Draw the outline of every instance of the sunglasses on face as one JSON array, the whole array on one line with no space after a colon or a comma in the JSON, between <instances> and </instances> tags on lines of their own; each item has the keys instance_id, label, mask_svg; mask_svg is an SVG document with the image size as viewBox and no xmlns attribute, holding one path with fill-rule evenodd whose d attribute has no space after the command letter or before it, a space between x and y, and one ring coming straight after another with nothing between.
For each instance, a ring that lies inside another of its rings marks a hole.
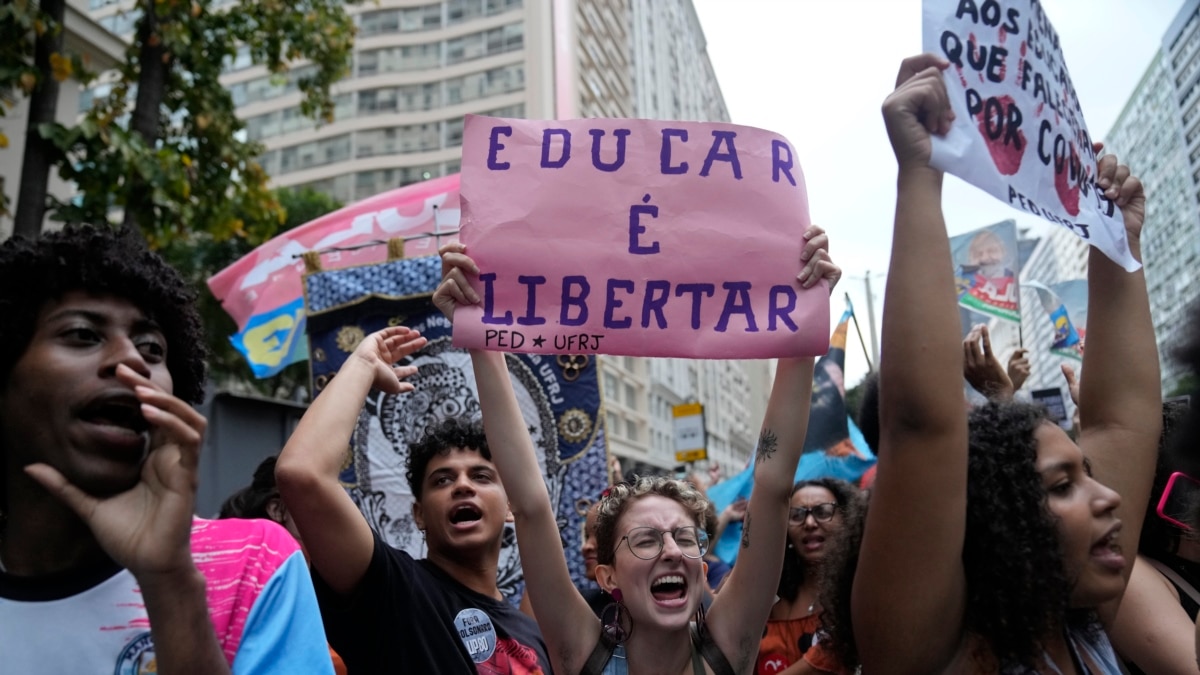
<instances>
[{"instance_id":1,"label":"sunglasses on face","mask_svg":"<svg viewBox=\"0 0 1200 675\"><path fill-rule=\"evenodd\" d=\"M792 524L803 524L811 513L816 522L826 522L831 520L836 512L837 508L837 503L824 503L810 507L792 507L789 512L789 522Z\"/></svg>"}]
</instances>

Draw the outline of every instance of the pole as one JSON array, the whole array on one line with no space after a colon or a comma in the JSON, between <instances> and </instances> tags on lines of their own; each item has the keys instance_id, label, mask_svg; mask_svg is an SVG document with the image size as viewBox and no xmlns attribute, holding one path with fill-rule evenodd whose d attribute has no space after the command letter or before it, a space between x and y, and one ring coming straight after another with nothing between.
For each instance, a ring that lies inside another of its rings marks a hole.
<instances>
[{"instance_id":1,"label":"pole","mask_svg":"<svg viewBox=\"0 0 1200 675\"><path fill-rule=\"evenodd\" d=\"M873 296L871 288L871 277L869 269L865 275L864 280L865 284L868 318L868 322L871 345L871 353L875 359L868 359L869 364L870 362L878 363L880 353L879 349L876 325Z\"/></svg>"},{"instance_id":2,"label":"pole","mask_svg":"<svg viewBox=\"0 0 1200 675\"><path fill-rule=\"evenodd\" d=\"M851 312L851 318L854 323L855 328L867 362L869 372L873 372L873 362L865 341L864 341L860 326L857 317L857 313ZM849 294L847 291L845 294L845 298L847 305L852 307Z\"/></svg>"}]
</instances>

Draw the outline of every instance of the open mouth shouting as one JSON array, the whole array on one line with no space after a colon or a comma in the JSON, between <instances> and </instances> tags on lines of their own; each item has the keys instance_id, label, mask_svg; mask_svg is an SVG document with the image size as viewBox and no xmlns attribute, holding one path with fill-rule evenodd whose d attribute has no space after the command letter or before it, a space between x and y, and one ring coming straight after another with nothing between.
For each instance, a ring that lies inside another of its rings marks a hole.
<instances>
[{"instance_id":1,"label":"open mouth shouting","mask_svg":"<svg viewBox=\"0 0 1200 675\"><path fill-rule=\"evenodd\" d=\"M801 545L804 551L809 552L814 552L822 550L825 544L826 538L823 534L813 533L802 538Z\"/></svg>"},{"instance_id":2,"label":"open mouth shouting","mask_svg":"<svg viewBox=\"0 0 1200 675\"><path fill-rule=\"evenodd\" d=\"M656 604L664 607L673 609L686 606L688 585L687 581L680 573L669 573L658 577L651 582L651 594Z\"/></svg>"},{"instance_id":3,"label":"open mouth shouting","mask_svg":"<svg viewBox=\"0 0 1200 675\"><path fill-rule=\"evenodd\" d=\"M150 426L142 414L140 401L130 392L117 392L99 396L87 404L78 414L79 419L90 427L90 432L99 438L105 445L122 447L140 454L144 449Z\"/></svg>"},{"instance_id":4,"label":"open mouth shouting","mask_svg":"<svg viewBox=\"0 0 1200 675\"><path fill-rule=\"evenodd\" d=\"M455 530L469 530L476 526L481 520L483 515L482 510L474 504L470 503L461 503L451 508L449 515L449 519L452 526Z\"/></svg>"},{"instance_id":5,"label":"open mouth shouting","mask_svg":"<svg viewBox=\"0 0 1200 675\"><path fill-rule=\"evenodd\" d=\"M1090 556L1102 566L1118 573L1124 569L1126 562L1119 544L1118 539L1122 524L1118 521L1106 534L1093 544L1090 550Z\"/></svg>"}]
</instances>

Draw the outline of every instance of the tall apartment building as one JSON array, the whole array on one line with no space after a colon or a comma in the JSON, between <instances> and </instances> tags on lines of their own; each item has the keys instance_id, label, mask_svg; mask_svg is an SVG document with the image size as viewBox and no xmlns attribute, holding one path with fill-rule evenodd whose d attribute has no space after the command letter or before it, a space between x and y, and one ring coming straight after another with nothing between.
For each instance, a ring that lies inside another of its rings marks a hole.
<instances>
[{"instance_id":1,"label":"tall apartment building","mask_svg":"<svg viewBox=\"0 0 1200 675\"><path fill-rule=\"evenodd\" d=\"M703 31L691 0L632 0L634 29L633 36L635 103L636 115L640 118L694 121L729 121L729 116L707 50Z\"/></svg>"},{"instance_id":2,"label":"tall apartment building","mask_svg":"<svg viewBox=\"0 0 1200 675\"><path fill-rule=\"evenodd\" d=\"M348 6L358 30L350 74L334 86L335 106L333 122L319 126L300 112L297 84L310 70L301 62L283 76L273 76L262 67L251 65L248 51L238 55L222 77L246 126L247 137L266 146L261 161L276 187L312 187L347 203L414 182L457 172L460 167L463 118L467 113L536 118L607 116L633 116L632 24L630 3L617 0L383 0ZM139 17L133 0L89 0L94 19L117 34L131 34Z\"/></svg>"},{"instance_id":3,"label":"tall apartment building","mask_svg":"<svg viewBox=\"0 0 1200 675\"><path fill-rule=\"evenodd\" d=\"M1175 388L1184 374L1172 357L1187 333L1187 307L1200 299L1200 168L1200 0L1187 0L1164 36L1159 59L1152 64L1111 133L1115 145L1128 147L1124 153L1141 161L1142 165L1130 162L1146 185L1149 198L1146 230L1143 237L1143 255L1158 343L1165 393Z\"/></svg>"}]
</instances>

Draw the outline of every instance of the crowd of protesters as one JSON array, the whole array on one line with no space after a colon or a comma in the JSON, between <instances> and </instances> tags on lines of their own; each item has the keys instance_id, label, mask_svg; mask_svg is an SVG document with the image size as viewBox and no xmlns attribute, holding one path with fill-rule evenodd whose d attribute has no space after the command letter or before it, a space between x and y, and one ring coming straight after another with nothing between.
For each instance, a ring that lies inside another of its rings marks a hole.
<instances>
[{"instance_id":1,"label":"crowd of protesters","mask_svg":"<svg viewBox=\"0 0 1200 675\"><path fill-rule=\"evenodd\" d=\"M0 612L0 668L13 673L558 673L562 675L641 673L880 673L1199 674L1200 508L1163 510L1200 477L1200 418L1178 403L1163 404L1154 334L1143 272L1128 272L1093 249L1088 263L1089 322L1082 377L1065 372L1079 415L1068 433L1042 409L1015 396L1031 366L1021 352L1006 367L997 361L984 327L961 337L952 266L950 247L941 206L942 174L930 166L931 137L946 133L953 119L938 57L924 54L905 60L882 110L898 169L892 256L886 291L880 371L867 380L858 421L879 465L869 488L829 478L793 483L807 428L814 359L780 359L755 454L753 495L718 514L705 495L706 478L631 477L598 494L580 524L588 588L576 589L563 552L560 525L501 352L471 351L482 420L446 419L410 450L406 474L428 556L419 560L390 545L374 530L339 481L347 445L369 392L409 392L415 367L395 365L426 345L419 332L397 325L365 337L308 410L278 457L261 464L247 488L228 498L217 521L193 517L204 419L189 405L202 397L205 368L200 316L183 278L129 231L82 225L0 245ZM1116 156L1099 159L1097 183L1122 211L1130 249L1137 259L1146 204L1142 184ZM480 272L462 244L447 244L434 303L451 321L458 306L481 302L468 281ZM496 576L504 528L515 525L528 601L519 609L502 598ZM838 283L827 232L813 226L804 233L800 286ZM711 547L731 521L742 522L738 556L731 569ZM1177 356L1200 374L1200 311L1190 346ZM964 378L990 400L966 409Z\"/></svg>"}]
</instances>

